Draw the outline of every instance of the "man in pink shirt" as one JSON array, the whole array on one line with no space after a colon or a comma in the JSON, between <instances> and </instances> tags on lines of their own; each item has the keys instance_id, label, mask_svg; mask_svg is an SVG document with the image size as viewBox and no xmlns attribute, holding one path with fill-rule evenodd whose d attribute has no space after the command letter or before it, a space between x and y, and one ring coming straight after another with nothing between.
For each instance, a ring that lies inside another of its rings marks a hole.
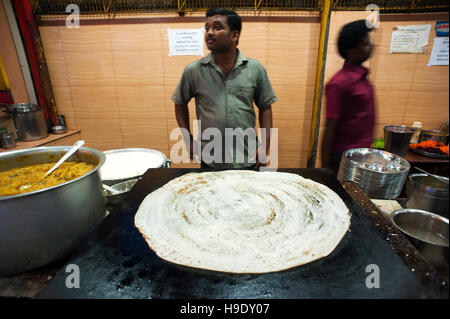
<instances>
[{"instance_id":1,"label":"man in pink shirt","mask_svg":"<svg viewBox=\"0 0 450 319\"><path fill-rule=\"evenodd\" d=\"M344 66L328 83L325 89L327 105L326 110L326 124L322 142L322 167L331 169L337 175L341 158L343 152L349 149L370 147L372 142L375 122L375 112L374 91L372 86L367 79L368 69L361 65L370 57L374 47L369 38L369 32L373 30L367 27L365 20L358 20L345 25L340 32L338 40L338 47L339 53L345 60Z\"/></svg>"}]
</instances>

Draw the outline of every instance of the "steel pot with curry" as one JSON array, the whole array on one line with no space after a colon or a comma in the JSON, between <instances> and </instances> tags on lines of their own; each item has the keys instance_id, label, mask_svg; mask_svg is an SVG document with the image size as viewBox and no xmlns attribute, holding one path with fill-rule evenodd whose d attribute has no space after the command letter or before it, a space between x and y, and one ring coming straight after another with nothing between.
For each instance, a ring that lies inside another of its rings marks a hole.
<instances>
[{"instance_id":1,"label":"steel pot with curry","mask_svg":"<svg viewBox=\"0 0 450 319\"><path fill-rule=\"evenodd\" d=\"M58 260L70 255L86 238L89 233L105 216L105 203L99 171L105 160L105 155L97 150L82 147L48 177L42 178L46 171L63 156L70 146L56 146L54 147L41 147L2 153L0 155L0 261L0 275L9 275L31 270Z\"/></svg>"}]
</instances>

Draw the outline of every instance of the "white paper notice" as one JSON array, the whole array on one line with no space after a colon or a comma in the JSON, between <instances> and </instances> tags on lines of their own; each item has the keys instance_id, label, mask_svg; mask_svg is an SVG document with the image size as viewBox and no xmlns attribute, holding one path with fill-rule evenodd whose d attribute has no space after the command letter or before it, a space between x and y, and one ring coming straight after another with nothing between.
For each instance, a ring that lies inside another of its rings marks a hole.
<instances>
[{"instance_id":1,"label":"white paper notice","mask_svg":"<svg viewBox=\"0 0 450 319\"><path fill-rule=\"evenodd\" d=\"M392 35L390 47L390 53L424 53L428 43L429 34L431 29L431 24L426 24L422 25L397 26L395 31L392 32Z\"/></svg>"},{"instance_id":2,"label":"white paper notice","mask_svg":"<svg viewBox=\"0 0 450 319\"><path fill-rule=\"evenodd\" d=\"M449 65L449 37L440 37L434 39L434 42L428 65L428 66L437 65Z\"/></svg>"},{"instance_id":3,"label":"white paper notice","mask_svg":"<svg viewBox=\"0 0 450 319\"><path fill-rule=\"evenodd\" d=\"M204 28L196 29L174 29L168 28L169 48L169 56L180 55L197 55L204 56L203 42Z\"/></svg>"}]
</instances>

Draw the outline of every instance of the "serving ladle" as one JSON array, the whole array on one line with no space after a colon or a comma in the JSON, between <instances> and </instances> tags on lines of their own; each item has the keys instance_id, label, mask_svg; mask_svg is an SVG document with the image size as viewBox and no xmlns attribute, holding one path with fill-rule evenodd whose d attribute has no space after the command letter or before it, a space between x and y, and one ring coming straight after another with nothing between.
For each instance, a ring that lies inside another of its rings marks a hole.
<instances>
[{"instance_id":1,"label":"serving ladle","mask_svg":"<svg viewBox=\"0 0 450 319\"><path fill-rule=\"evenodd\" d=\"M441 177L430 173L420 168L416 167L415 168L415 169L423 173L427 174L427 175L439 180L444 183L449 184L448 180L445 179Z\"/></svg>"},{"instance_id":2,"label":"serving ladle","mask_svg":"<svg viewBox=\"0 0 450 319\"><path fill-rule=\"evenodd\" d=\"M68 158L74 153L82 146L83 146L85 142L83 140L79 140L73 145L71 149L69 149L59 161L50 169L45 173L41 179L41 180L50 174L55 170Z\"/></svg>"},{"instance_id":3,"label":"serving ladle","mask_svg":"<svg viewBox=\"0 0 450 319\"><path fill-rule=\"evenodd\" d=\"M121 192L107 185L103 184L103 188L107 190L113 195L119 194Z\"/></svg>"},{"instance_id":4,"label":"serving ladle","mask_svg":"<svg viewBox=\"0 0 450 319\"><path fill-rule=\"evenodd\" d=\"M84 145L85 141L81 140L79 140L67 151L55 165L51 168L40 178L38 182L42 181L45 177L52 173L55 170L68 158L74 153L81 147ZM22 190L27 188L31 186L33 184L32 183L25 185L23 185L19 188Z\"/></svg>"}]
</instances>

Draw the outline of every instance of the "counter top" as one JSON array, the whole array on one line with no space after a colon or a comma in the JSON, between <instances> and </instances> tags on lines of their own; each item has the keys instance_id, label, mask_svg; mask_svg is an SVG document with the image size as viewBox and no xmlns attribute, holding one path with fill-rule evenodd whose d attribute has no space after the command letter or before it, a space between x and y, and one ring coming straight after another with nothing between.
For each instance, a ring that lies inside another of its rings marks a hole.
<instances>
[{"instance_id":1,"label":"counter top","mask_svg":"<svg viewBox=\"0 0 450 319\"><path fill-rule=\"evenodd\" d=\"M447 287L442 287L438 276L406 239L380 214L374 214L376 208L355 185L344 184L344 188L323 169L302 169L301 173L306 177L312 177L336 190L352 211L352 225L339 247L329 256L308 265L282 272L254 275L216 273L178 266L163 262L150 251L142 236L134 226L134 214L139 204L148 192L162 185L168 180L187 171L178 169L150 169L123 202L110 207L111 212L76 253L57 263L29 273L0 278L0 295L9 297L54 298L84 298L88 296L96 298L142 298L158 296L163 298L224 297L245 297L250 293L254 296L288 296L298 298L307 296L341 296L353 298L356 290L359 298L394 298L406 295L427 298L439 298L448 296ZM385 273L385 284L379 289L367 289L363 286L366 279L365 267L369 263L376 263ZM65 282L67 274L64 267L69 264L77 264L82 270L80 289L67 289ZM307 283L310 289L295 289ZM191 285L192 281L200 284ZM371 250L364 249L370 245Z\"/></svg>"},{"instance_id":2,"label":"counter top","mask_svg":"<svg viewBox=\"0 0 450 319\"><path fill-rule=\"evenodd\" d=\"M448 164L449 163L449 159L441 159L424 156L410 151L408 150L405 155L404 157L408 162L413 163L428 163L439 164L444 163Z\"/></svg>"},{"instance_id":3,"label":"counter top","mask_svg":"<svg viewBox=\"0 0 450 319\"><path fill-rule=\"evenodd\" d=\"M394 293L395 289L400 289L395 282L400 281L419 287L412 287L425 291L431 286L440 287L438 294L448 294L447 282L442 286L441 276L424 260L422 256L393 225L378 212L376 207L354 183L346 182L343 187L338 187L338 181L333 180L329 187L333 185L352 210L352 227L341 247L328 258L341 258L341 261L328 262L320 261L314 265L279 273L254 276L238 275L224 275L220 273L208 273L181 267L173 267L156 258L149 250L140 233L135 229L133 216L139 204L148 192L188 170L174 169L150 169L124 201L109 207L110 213L82 246L77 253L51 265L26 273L0 278L0 296L6 297L48 298L57 291L58 298L67 298L95 292L95 298L109 297L101 294L109 293L118 297L141 298L148 293L153 293L152 287L156 284L155 293L172 292L176 288L186 284L175 277L191 278L199 275L204 286L210 281L211 294L230 291L234 289L220 289L227 285L235 287L250 285L253 290L260 285L265 289L280 289L285 286L279 286L280 279L298 284L302 281L317 280L325 275L344 282L346 277L349 285L364 281L366 275L364 271L356 273L350 271L368 263L376 263L386 271L386 287L381 291L367 289L359 290L372 297L393 298L400 296ZM79 265L83 270L81 289L59 289L66 278L65 266L69 263ZM326 172L322 169L303 169L301 172L318 175L317 182L326 183L322 179ZM162 289L159 277L153 277L155 271L170 275L167 279L167 289ZM352 276L334 276L335 272L326 272L325 267L339 268L343 271L351 272ZM341 284L331 284L330 289L337 289L349 299L348 290L340 290ZM191 297L197 286L189 286L184 296ZM388 277L396 271L403 271L396 281ZM440 297L433 294L421 293L420 297L427 298ZM375 253L375 246L380 246L385 253L380 255ZM370 243L372 251L367 252L364 248L363 242ZM302 274L313 271L319 272L316 276ZM301 289L293 289L294 293L303 293ZM319 279L323 282L335 282ZM405 290L400 293L410 294ZM268 280L272 281L271 285L267 284ZM354 278L355 273L360 277ZM344 260L350 264L345 265Z\"/></svg>"},{"instance_id":4,"label":"counter top","mask_svg":"<svg viewBox=\"0 0 450 319\"><path fill-rule=\"evenodd\" d=\"M3 152L18 150L31 148L33 147L44 146L49 143L56 141L65 137L80 133L80 130L67 130L67 132L62 134L51 134L51 133L45 138L33 141L20 141L16 142L16 147L14 148L8 149L0 148L0 153Z\"/></svg>"}]
</instances>

